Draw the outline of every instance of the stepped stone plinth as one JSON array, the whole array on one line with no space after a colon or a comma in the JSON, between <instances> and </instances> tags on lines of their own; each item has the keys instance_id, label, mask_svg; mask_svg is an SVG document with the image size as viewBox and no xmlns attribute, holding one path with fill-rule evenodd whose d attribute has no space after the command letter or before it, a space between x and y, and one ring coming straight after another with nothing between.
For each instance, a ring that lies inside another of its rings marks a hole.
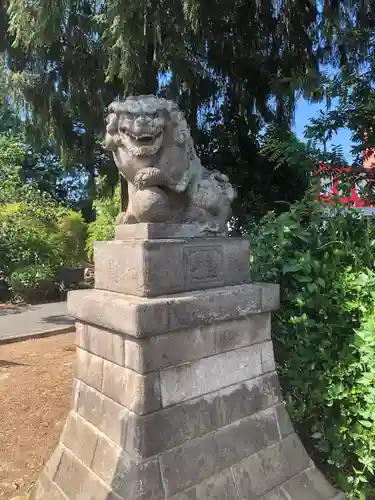
<instances>
[{"instance_id":1,"label":"stepped stone plinth","mask_svg":"<svg viewBox=\"0 0 375 500\"><path fill-rule=\"evenodd\" d=\"M139 224L118 227L116 241L98 243L95 251L96 289L70 292L67 309L77 322L77 358L73 390L72 407L58 445L30 494L30 500L330 500L338 494L315 467L294 431L280 393L271 337L271 313L279 307L279 289L277 285L252 283L249 272L249 247L246 239L194 237L194 225Z\"/></svg>"}]
</instances>

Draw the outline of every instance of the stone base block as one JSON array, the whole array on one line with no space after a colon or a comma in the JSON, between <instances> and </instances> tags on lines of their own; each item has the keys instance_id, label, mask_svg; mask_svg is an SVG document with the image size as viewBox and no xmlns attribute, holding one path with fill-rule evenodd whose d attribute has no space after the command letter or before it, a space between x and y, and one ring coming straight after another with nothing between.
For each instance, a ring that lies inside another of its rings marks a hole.
<instances>
[{"instance_id":1,"label":"stone base block","mask_svg":"<svg viewBox=\"0 0 375 500\"><path fill-rule=\"evenodd\" d=\"M205 238L193 239L141 240L135 240L104 242L97 242L95 246L95 287L100 289L143 297L152 297L165 294L169 294L246 283L250 281L250 260L249 243L247 238Z\"/></svg>"},{"instance_id":2,"label":"stone base block","mask_svg":"<svg viewBox=\"0 0 375 500\"><path fill-rule=\"evenodd\" d=\"M159 223L139 223L135 224L127 224L117 225L115 229L115 240L160 240L180 238L194 238L201 239L201 229L198 223L183 224ZM210 239L214 241L218 236L213 235Z\"/></svg>"}]
</instances>

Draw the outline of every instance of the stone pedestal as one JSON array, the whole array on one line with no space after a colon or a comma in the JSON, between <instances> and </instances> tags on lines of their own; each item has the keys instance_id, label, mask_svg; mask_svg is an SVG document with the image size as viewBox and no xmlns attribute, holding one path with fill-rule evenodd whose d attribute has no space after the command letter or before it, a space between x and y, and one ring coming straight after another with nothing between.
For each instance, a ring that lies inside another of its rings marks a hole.
<instances>
[{"instance_id":1,"label":"stone pedestal","mask_svg":"<svg viewBox=\"0 0 375 500\"><path fill-rule=\"evenodd\" d=\"M246 240L189 238L193 229L170 226L141 224L119 228L117 233L123 240L98 244L96 250L96 290L70 292L68 303L69 313L77 319L77 358L72 407L58 446L30 494L29 500L251 500L327 500L335 498L337 493L314 466L294 431L281 398L271 340L271 312L279 306L279 290L276 285L251 283L249 273L249 250Z\"/></svg>"}]
</instances>

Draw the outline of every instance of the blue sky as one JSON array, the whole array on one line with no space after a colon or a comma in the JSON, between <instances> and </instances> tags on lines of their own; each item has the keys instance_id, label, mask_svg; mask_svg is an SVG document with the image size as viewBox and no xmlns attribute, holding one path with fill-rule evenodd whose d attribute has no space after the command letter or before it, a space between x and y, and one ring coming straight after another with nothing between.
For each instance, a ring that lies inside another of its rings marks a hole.
<instances>
[{"instance_id":1,"label":"blue sky","mask_svg":"<svg viewBox=\"0 0 375 500\"><path fill-rule=\"evenodd\" d=\"M301 99L297 106L296 110L294 130L300 139L304 139L304 129L306 125L308 125L311 118L318 116L320 110L324 109L324 103L310 103L302 99ZM350 135L348 129L342 129L333 139L330 144L333 145L341 145L346 158L350 160L353 158L350 152L351 147L350 142Z\"/></svg>"}]
</instances>

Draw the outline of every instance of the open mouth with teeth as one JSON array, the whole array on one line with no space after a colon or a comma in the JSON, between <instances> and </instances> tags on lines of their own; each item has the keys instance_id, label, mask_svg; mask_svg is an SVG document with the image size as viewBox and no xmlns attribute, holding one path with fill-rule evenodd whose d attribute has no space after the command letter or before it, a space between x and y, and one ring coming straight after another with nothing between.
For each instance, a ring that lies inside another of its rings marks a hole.
<instances>
[{"instance_id":1,"label":"open mouth with teeth","mask_svg":"<svg viewBox=\"0 0 375 500\"><path fill-rule=\"evenodd\" d=\"M124 129L120 131L129 138L133 142L138 146L143 146L152 145L156 140L157 139L161 137L162 133L162 131L158 132L158 133L153 135L149 134L135 134L126 129Z\"/></svg>"}]
</instances>

